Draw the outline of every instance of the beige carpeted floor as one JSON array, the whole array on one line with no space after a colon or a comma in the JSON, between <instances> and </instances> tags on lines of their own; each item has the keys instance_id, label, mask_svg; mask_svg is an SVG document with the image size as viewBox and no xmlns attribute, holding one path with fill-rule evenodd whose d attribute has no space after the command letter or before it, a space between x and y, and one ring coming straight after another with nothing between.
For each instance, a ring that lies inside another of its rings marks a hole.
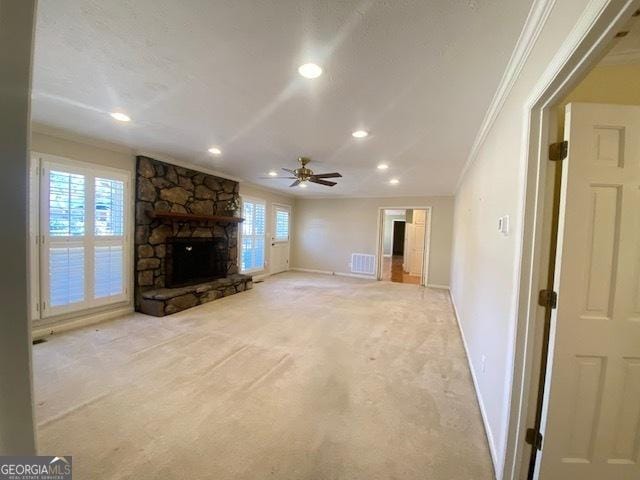
<instances>
[{"instance_id":1,"label":"beige carpeted floor","mask_svg":"<svg viewBox=\"0 0 640 480\"><path fill-rule=\"evenodd\" d=\"M162 319L138 315L51 337L45 343L34 346L34 360L39 446L41 454L73 455L74 479L241 479L372 480L376 479L485 480L494 475L463 349L446 291L420 288L416 286L300 273L286 273L271 278L251 290Z\"/></svg>"}]
</instances>

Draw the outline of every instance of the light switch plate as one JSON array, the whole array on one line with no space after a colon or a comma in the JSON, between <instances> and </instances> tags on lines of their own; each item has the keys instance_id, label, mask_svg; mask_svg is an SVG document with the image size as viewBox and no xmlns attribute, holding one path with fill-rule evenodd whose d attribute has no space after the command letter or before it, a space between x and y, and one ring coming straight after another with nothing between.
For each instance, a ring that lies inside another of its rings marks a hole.
<instances>
[{"instance_id":1,"label":"light switch plate","mask_svg":"<svg viewBox=\"0 0 640 480\"><path fill-rule=\"evenodd\" d=\"M506 215L498 218L498 232L502 233L503 235L507 236L509 232L509 215Z\"/></svg>"}]
</instances>

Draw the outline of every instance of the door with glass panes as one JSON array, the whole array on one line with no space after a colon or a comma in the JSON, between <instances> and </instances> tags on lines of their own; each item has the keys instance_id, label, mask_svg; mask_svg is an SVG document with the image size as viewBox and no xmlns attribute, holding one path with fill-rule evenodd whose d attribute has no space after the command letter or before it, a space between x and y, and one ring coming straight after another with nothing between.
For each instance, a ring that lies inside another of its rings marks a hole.
<instances>
[{"instance_id":1,"label":"door with glass panes","mask_svg":"<svg viewBox=\"0 0 640 480\"><path fill-rule=\"evenodd\" d=\"M289 270L290 234L290 224L291 210L289 206L281 205L273 205L273 213L271 241L270 266L270 273L274 274Z\"/></svg>"}]
</instances>

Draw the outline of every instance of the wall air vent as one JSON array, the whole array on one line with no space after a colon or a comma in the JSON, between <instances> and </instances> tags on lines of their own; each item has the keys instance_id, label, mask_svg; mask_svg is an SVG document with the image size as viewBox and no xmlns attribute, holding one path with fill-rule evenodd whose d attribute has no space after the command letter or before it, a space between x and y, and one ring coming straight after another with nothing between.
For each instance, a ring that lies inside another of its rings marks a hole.
<instances>
[{"instance_id":1,"label":"wall air vent","mask_svg":"<svg viewBox=\"0 0 640 480\"><path fill-rule=\"evenodd\" d=\"M375 271L376 256L367 254L353 253L351 257L351 272L357 274L374 275Z\"/></svg>"}]
</instances>

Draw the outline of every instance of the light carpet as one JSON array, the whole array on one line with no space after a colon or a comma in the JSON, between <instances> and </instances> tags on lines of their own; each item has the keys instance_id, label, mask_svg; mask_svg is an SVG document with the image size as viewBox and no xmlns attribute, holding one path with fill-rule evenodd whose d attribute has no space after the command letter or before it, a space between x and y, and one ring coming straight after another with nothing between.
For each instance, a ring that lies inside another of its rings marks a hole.
<instances>
[{"instance_id":1,"label":"light carpet","mask_svg":"<svg viewBox=\"0 0 640 480\"><path fill-rule=\"evenodd\" d=\"M243 479L368 480L381 479L480 480L493 478L490 457L464 352L447 291L407 285L293 272L271 277L251 290L163 318L137 315L49 337L47 342L33 347L39 446L41 454L73 455L74 479Z\"/></svg>"}]
</instances>

